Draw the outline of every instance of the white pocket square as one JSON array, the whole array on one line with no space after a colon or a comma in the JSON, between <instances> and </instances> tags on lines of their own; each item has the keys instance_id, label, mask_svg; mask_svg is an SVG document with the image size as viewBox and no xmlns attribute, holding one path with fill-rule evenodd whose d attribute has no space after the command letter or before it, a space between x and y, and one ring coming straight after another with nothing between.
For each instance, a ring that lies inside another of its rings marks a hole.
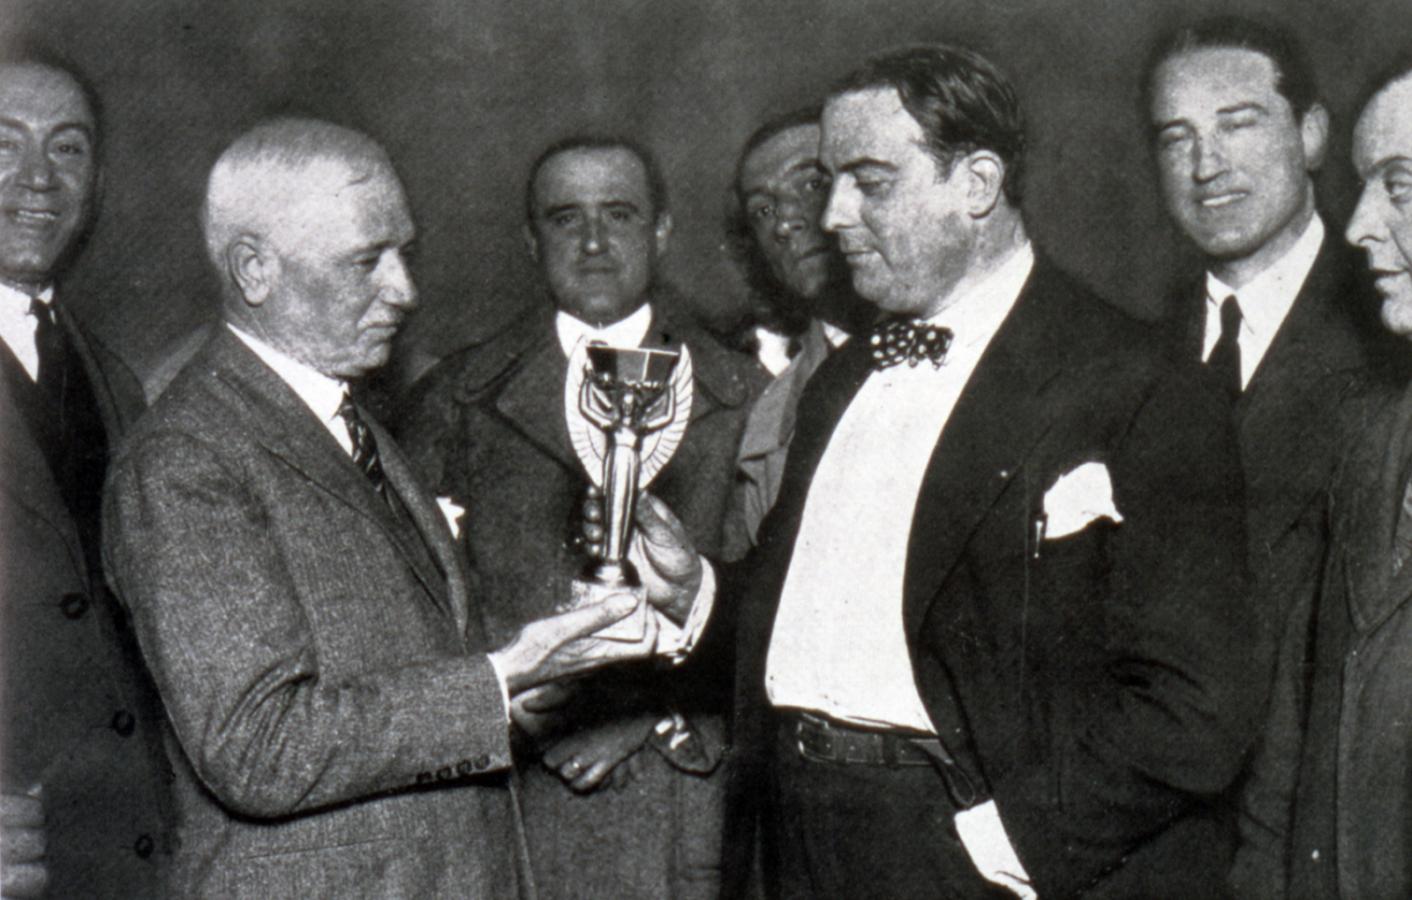
<instances>
[{"instance_id":1,"label":"white pocket square","mask_svg":"<svg viewBox=\"0 0 1412 900\"><path fill-rule=\"evenodd\" d=\"M435 499L438 506L445 519L454 538L459 538L461 526L461 518L466 508L458 504L449 497L439 496Z\"/></svg>"},{"instance_id":2,"label":"white pocket square","mask_svg":"<svg viewBox=\"0 0 1412 900\"><path fill-rule=\"evenodd\" d=\"M1099 462L1090 462L1082 465L1061 476L1043 498L1043 510L1045 517L1045 538L1050 539L1061 538L1079 531L1098 518L1107 517L1115 523L1121 523L1123 518L1114 504L1111 480L1106 466Z\"/></svg>"}]
</instances>

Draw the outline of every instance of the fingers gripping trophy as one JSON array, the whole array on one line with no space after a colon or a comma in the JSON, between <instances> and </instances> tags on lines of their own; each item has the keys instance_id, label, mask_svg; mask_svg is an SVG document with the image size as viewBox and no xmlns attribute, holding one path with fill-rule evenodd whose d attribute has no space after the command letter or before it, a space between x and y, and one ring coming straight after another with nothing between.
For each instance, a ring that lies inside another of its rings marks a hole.
<instances>
[{"instance_id":1,"label":"fingers gripping trophy","mask_svg":"<svg viewBox=\"0 0 1412 900\"><path fill-rule=\"evenodd\" d=\"M692 366L689 352L684 345L679 351L613 347L598 343L581 342L570 356L565 392L565 413L572 444L592 484L603 494L604 535L600 548L574 583L569 605L575 608L600 602L617 594L632 593L639 603L632 614L594 636L629 641L640 640L646 628L646 592L628 553L633 527L632 514L638 497L670 460L683 438L689 421L693 392Z\"/></svg>"}]
</instances>

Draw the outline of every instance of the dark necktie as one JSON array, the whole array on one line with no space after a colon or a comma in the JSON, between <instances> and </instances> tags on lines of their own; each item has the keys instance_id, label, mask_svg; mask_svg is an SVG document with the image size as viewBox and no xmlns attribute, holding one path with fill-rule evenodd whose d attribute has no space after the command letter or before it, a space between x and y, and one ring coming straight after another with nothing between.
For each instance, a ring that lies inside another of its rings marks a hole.
<instances>
[{"instance_id":1,"label":"dark necktie","mask_svg":"<svg viewBox=\"0 0 1412 900\"><path fill-rule=\"evenodd\" d=\"M1235 295L1231 295L1222 302L1220 309L1221 332L1205 364L1216 378L1217 382L1229 395L1233 401L1238 399L1242 391L1241 366L1241 354L1238 338L1242 314Z\"/></svg>"},{"instance_id":2,"label":"dark necktie","mask_svg":"<svg viewBox=\"0 0 1412 900\"><path fill-rule=\"evenodd\" d=\"M36 381L45 396L57 410L63 389L66 350L62 332L57 323L54 312L50 305L34 297L31 301L29 312L36 320L35 340L38 362Z\"/></svg>"},{"instance_id":3,"label":"dark necktie","mask_svg":"<svg viewBox=\"0 0 1412 900\"><path fill-rule=\"evenodd\" d=\"M345 422L353 448L353 461L373 485L375 490L387 501L391 503L386 486L386 478L381 462L375 438L366 422L349 396L345 393L337 413Z\"/></svg>"},{"instance_id":4,"label":"dark necktie","mask_svg":"<svg viewBox=\"0 0 1412 900\"><path fill-rule=\"evenodd\" d=\"M950 329L928 324L923 320L908 318L892 318L877 325L868 339L874 369L881 370L906 362L913 368L923 360L929 360L938 369L942 364L953 338L953 333Z\"/></svg>"}]
</instances>

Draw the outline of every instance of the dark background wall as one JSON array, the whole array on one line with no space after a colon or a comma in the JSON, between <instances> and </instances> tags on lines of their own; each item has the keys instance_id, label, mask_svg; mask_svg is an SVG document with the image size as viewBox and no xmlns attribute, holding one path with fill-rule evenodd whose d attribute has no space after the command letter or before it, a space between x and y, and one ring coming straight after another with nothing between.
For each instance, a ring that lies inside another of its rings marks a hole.
<instances>
[{"instance_id":1,"label":"dark background wall","mask_svg":"<svg viewBox=\"0 0 1412 900\"><path fill-rule=\"evenodd\" d=\"M1333 146L1319 189L1338 229L1355 196L1347 159L1354 106L1366 79L1412 42L1412 9L1406 0L1227 0L1221 3L1166 0L588 0L402 0L141 0L0 0L0 31L28 31L58 45L90 73L106 103L106 185L100 226L67 286L70 299L145 374L182 335L213 314L211 278L204 268L195 221L206 172L225 143L267 113L296 110L361 127L387 146L406 184L422 236L417 275L425 306L403 336L399 359L443 353L491 333L535 297L535 280L520 239L522 183L529 160L549 141L575 130L627 131L657 149L667 173L678 229L667 272L709 316L738 310L744 290L721 245L721 207L738 144L763 117L815 99L821 88L872 52L901 43L940 39L964 43L992 56L1013 77L1028 110L1033 149L1026 205L1034 234L1058 259L1124 305L1150 314L1173 271L1190 262L1160 210L1136 108L1135 82L1147 43L1160 28L1220 10L1281 17L1307 42L1335 120Z\"/></svg>"}]
</instances>

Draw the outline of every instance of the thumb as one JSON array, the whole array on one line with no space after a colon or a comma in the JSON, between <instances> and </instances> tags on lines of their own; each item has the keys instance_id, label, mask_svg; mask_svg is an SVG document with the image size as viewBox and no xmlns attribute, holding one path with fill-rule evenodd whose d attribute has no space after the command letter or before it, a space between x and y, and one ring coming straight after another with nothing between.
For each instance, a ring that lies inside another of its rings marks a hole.
<instances>
[{"instance_id":1,"label":"thumb","mask_svg":"<svg viewBox=\"0 0 1412 900\"><path fill-rule=\"evenodd\" d=\"M553 619L555 623L554 631L560 645L593 633L629 615L637 607L637 599L633 594L621 593L609 596L606 600L561 614Z\"/></svg>"},{"instance_id":2,"label":"thumb","mask_svg":"<svg viewBox=\"0 0 1412 900\"><path fill-rule=\"evenodd\" d=\"M635 510L636 516L635 523L646 541L651 544L685 544L684 530L668 506L658 498L645 492L640 498Z\"/></svg>"}]
</instances>

